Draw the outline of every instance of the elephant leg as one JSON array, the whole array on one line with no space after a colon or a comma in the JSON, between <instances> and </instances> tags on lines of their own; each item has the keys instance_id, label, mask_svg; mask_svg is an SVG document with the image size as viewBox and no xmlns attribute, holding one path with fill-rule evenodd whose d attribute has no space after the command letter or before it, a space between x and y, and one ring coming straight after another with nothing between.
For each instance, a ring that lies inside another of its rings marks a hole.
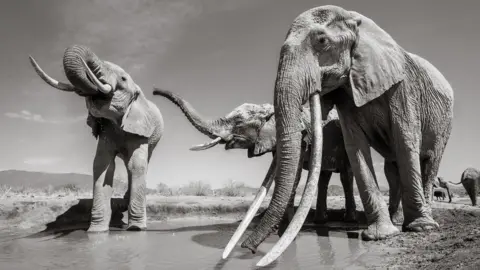
<instances>
[{"instance_id":1,"label":"elephant leg","mask_svg":"<svg viewBox=\"0 0 480 270\"><path fill-rule=\"evenodd\" d=\"M472 203L472 206L476 206L477 204L477 189L476 180L470 179L464 179L462 182L462 183L470 198Z\"/></svg>"},{"instance_id":2,"label":"elephant leg","mask_svg":"<svg viewBox=\"0 0 480 270\"><path fill-rule=\"evenodd\" d=\"M344 190L345 200L345 210L346 210L344 218L345 223L346 222L356 222L356 205L354 197L353 186L353 172L349 169L347 169L340 172L340 179Z\"/></svg>"},{"instance_id":3,"label":"elephant leg","mask_svg":"<svg viewBox=\"0 0 480 270\"><path fill-rule=\"evenodd\" d=\"M145 194L146 184L146 177L148 166L148 143L143 143L135 144L129 147L129 152L128 159L126 159L126 165L128 174L130 195L129 193L128 222L127 230L145 230L147 227L146 220L147 222L146 211L146 198Z\"/></svg>"},{"instance_id":4,"label":"elephant leg","mask_svg":"<svg viewBox=\"0 0 480 270\"><path fill-rule=\"evenodd\" d=\"M329 171L322 170L319 177L317 196L316 211L315 209L314 223L318 224L322 224L328 221L327 210L327 195L328 187L331 177L332 173L333 172Z\"/></svg>"},{"instance_id":5,"label":"elephant leg","mask_svg":"<svg viewBox=\"0 0 480 270\"><path fill-rule=\"evenodd\" d=\"M390 219L387 206L379 189L371 156L370 146L365 134L356 121L354 121L348 113L344 115L343 111L339 109L340 122L348 157L352 168L366 216L368 225L368 228L361 233L364 240L374 240L383 239L392 235L398 234L399 230L393 225Z\"/></svg>"},{"instance_id":6,"label":"elephant leg","mask_svg":"<svg viewBox=\"0 0 480 270\"><path fill-rule=\"evenodd\" d=\"M412 139L411 136L403 135L396 138L395 142L397 158L397 162L399 170L402 189L402 200L404 216L404 221L402 227L403 231L424 231L439 228L438 223L433 219L430 206L432 193L433 181L436 176L435 166L431 159L426 159L431 164L421 164L419 152L419 142Z\"/></svg>"},{"instance_id":7,"label":"elephant leg","mask_svg":"<svg viewBox=\"0 0 480 270\"><path fill-rule=\"evenodd\" d=\"M115 169L115 153L108 148L110 148L104 140L100 139L98 143L97 150L94 160L93 169L93 176L94 180L93 187L93 201L91 213L91 220L88 232L101 232L108 231L112 214L111 203L111 198L113 191L113 180Z\"/></svg>"},{"instance_id":8,"label":"elephant leg","mask_svg":"<svg viewBox=\"0 0 480 270\"><path fill-rule=\"evenodd\" d=\"M401 206L401 199L402 193L401 182L399 173L398 168L396 163L391 161L385 161L384 166L384 171L387 181L389 185L389 212L392 223L396 225L401 225L403 218L403 210Z\"/></svg>"}]
</instances>

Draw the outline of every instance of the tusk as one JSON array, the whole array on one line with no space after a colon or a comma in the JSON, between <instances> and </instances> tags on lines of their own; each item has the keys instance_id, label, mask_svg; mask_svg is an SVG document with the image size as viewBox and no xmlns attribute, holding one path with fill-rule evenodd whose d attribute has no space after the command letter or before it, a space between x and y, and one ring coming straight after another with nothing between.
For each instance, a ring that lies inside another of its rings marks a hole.
<instances>
[{"instance_id":1,"label":"tusk","mask_svg":"<svg viewBox=\"0 0 480 270\"><path fill-rule=\"evenodd\" d=\"M193 146L189 149L192 151L196 151L205 150L210 148L218 144L222 139L221 137L217 137L217 138L213 140L210 142Z\"/></svg>"},{"instance_id":2,"label":"tusk","mask_svg":"<svg viewBox=\"0 0 480 270\"><path fill-rule=\"evenodd\" d=\"M265 178L253 201L244 217L226 246L222 255L222 259L226 259L235 246L250 224L256 213L260 207L270 187L273 182L275 174L276 162L276 158L274 154L272 162Z\"/></svg>"},{"instance_id":3,"label":"tusk","mask_svg":"<svg viewBox=\"0 0 480 270\"><path fill-rule=\"evenodd\" d=\"M322 128L319 121L321 121L320 104L320 97L317 92L310 97L310 106L312 121L313 144L311 154L309 175L306 184L303 195L301 199L300 204L293 218L282 237L280 239L274 246L256 265L260 267L266 266L278 258L287 248L299 232L309 212L317 187L321 167L322 149Z\"/></svg>"},{"instance_id":4,"label":"tusk","mask_svg":"<svg viewBox=\"0 0 480 270\"><path fill-rule=\"evenodd\" d=\"M74 92L75 91L75 87L73 85L57 81L44 72L36 62L32 56L29 56L30 61L36 72L46 83L55 88L64 91L70 92Z\"/></svg>"},{"instance_id":5,"label":"tusk","mask_svg":"<svg viewBox=\"0 0 480 270\"><path fill-rule=\"evenodd\" d=\"M83 65L86 70L86 72L88 76L93 82L97 87L99 91L105 94L107 94L111 92L112 88L109 84L104 84L101 82L99 80L91 70L83 59L84 58L80 58Z\"/></svg>"}]
</instances>

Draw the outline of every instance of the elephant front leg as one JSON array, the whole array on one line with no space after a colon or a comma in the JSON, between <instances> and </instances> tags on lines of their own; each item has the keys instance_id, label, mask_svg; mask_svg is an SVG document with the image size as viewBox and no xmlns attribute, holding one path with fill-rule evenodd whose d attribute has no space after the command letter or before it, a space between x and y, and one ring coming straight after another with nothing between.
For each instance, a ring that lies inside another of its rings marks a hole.
<instances>
[{"instance_id":1,"label":"elephant front leg","mask_svg":"<svg viewBox=\"0 0 480 270\"><path fill-rule=\"evenodd\" d=\"M146 198L145 194L146 184L146 177L148 166L148 144L145 143L138 146L130 151L130 154L126 164L129 181L129 190L128 223L127 230L146 230L147 226L146 207Z\"/></svg>"},{"instance_id":2,"label":"elephant front leg","mask_svg":"<svg viewBox=\"0 0 480 270\"><path fill-rule=\"evenodd\" d=\"M364 240L375 240L384 239L388 237L399 233L399 231L392 223L390 219L387 206L379 189L377 182L370 151L370 146L365 135L356 122L351 119L348 114L345 115L339 110L340 121L346 149L348 156L354 175L367 219L368 228L361 233Z\"/></svg>"},{"instance_id":3,"label":"elephant front leg","mask_svg":"<svg viewBox=\"0 0 480 270\"><path fill-rule=\"evenodd\" d=\"M385 161L384 166L384 171L387 181L389 185L389 212L392 223L396 225L401 225L403 220L403 210L401 206L401 197L402 195L401 182L397 164L391 161Z\"/></svg>"},{"instance_id":4,"label":"elephant front leg","mask_svg":"<svg viewBox=\"0 0 480 270\"><path fill-rule=\"evenodd\" d=\"M340 179L344 190L345 202L345 211L344 221L347 222L356 222L356 205L354 197L353 188L353 173L350 169L346 169L341 171L340 175Z\"/></svg>"},{"instance_id":5,"label":"elephant front leg","mask_svg":"<svg viewBox=\"0 0 480 270\"><path fill-rule=\"evenodd\" d=\"M106 153L104 148L99 141L99 146L97 149L97 153L94 160L93 171L94 182L93 187L93 203L91 213L91 220L88 232L101 232L108 231L112 214L111 203L111 198L113 191L113 180L115 168L114 153Z\"/></svg>"},{"instance_id":6,"label":"elephant front leg","mask_svg":"<svg viewBox=\"0 0 480 270\"><path fill-rule=\"evenodd\" d=\"M332 172L330 171L326 171L322 170L320 174L318 184L317 199L315 212L314 219L314 223L317 224L323 224L327 222L328 221L327 208L327 196L328 186L331 178Z\"/></svg>"}]
</instances>

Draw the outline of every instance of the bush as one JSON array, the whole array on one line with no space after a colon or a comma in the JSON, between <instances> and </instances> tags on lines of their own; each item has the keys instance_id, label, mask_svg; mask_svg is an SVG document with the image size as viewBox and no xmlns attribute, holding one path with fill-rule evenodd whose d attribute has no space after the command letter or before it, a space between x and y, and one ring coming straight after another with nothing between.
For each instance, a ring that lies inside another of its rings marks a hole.
<instances>
[{"instance_id":1,"label":"bush","mask_svg":"<svg viewBox=\"0 0 480 270\"><path fill-rule=\"evenodd\" d=\"M205 196L212 195L213 191L210 185L200 180L196 181L193 181L188 184L180 189L180 193L184 195L197 196Z\"/></svg>"},{"instance_id":2,"label":"bush","mask_svg":"<svg viewBox=\"0 0 480 270\"><path fill-rule=\"evenodd\" d=\"M244 183L235 182L234 180L230 179L229 179L227 183L225 183L223 188L218 190L218 195L222 196L235 197L243 197L245 196L245 192L244 188L246 187Z\"/></svg>"}]
</instances>

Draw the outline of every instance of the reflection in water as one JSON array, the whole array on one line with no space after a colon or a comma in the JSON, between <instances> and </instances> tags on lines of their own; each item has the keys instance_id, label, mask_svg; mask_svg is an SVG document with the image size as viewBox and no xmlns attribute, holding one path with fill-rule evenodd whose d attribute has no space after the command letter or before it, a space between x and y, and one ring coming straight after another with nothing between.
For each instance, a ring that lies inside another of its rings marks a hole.
<instances>
[{"instance_id":1,"label":"reflection in water","mask_svg":"<svg viewBox=\"0 0 480 270\"><path fill-rule=\"evenodd\" d=\"M149 224L149 230L142 232L131 232L115 230L106 233L88 234L83 230L37 234L27 237L16 234L0 233L0 264L3 269L158 269L256 269L255 263L279 240L278 235L272 235L259 247L258 252L254 254L237 246L226 260L221 259L222 251L238 223L220 224L198 221L190 224L167 222ZM317 228L302 231L278 260L263 269L343 269L348 268L365 269L364 263L357 260L368 251L360 241L358 232L332 231L326 228ZM249 231L243 237L248 237Z\"/></svg>"}]
</instances>

